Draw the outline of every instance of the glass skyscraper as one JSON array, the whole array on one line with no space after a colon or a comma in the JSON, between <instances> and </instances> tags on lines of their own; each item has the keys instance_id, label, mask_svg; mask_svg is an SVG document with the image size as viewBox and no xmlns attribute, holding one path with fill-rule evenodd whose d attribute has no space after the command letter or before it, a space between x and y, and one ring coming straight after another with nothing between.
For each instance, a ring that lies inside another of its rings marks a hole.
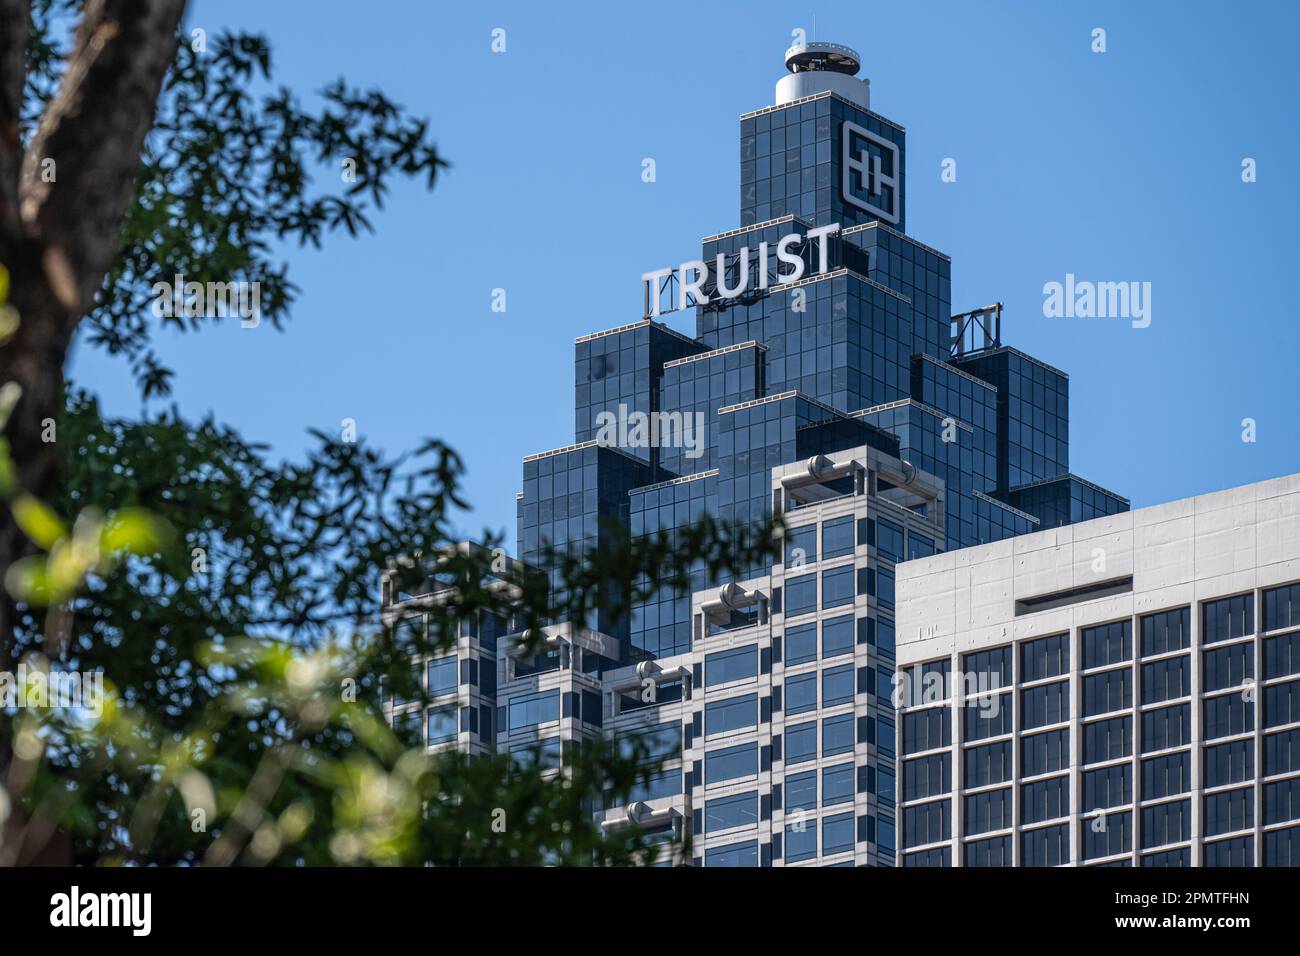
<instances>
[{"instance_id":1,"label":"glass skyscraper","mask_svg":"<svg viewBox=\"0 0 1300 956\"><path fill-rule=\"evenodd\" d=\"M644 581L653 595L620 619L554 622L540 655L521 657L508 622L476 622L440 666L446 696L421 717L416 706L389 701L394 721L423 729L426 744L514 752L543 743L549 772L561 772L566 741L639 735L650 741L664 768L631 805L604 809L606 826L637 825L664 836L663 862L699 865L894 865L897 843L894 682L897 562L1128 510L1127 500L1069 473L1067 374L1001 342L1001 304L952 315L950 258L905 233L905 128L872 111L856 52L832 43L809 43L789 49L774 104L739 117L740 225L704 239L698 263L646 275L646 313L637 321L580 337L575 344L575 444L526 457L518 506L519 560L540 564L547 549L599 548L602 519L614 519L638 535L676 531L705 516L754 523L780 512L786 525L781 559L736 581L715 581L693 567L690 597ZM401 626L421 627L417 608L392 599L386 613ZM638 415L655 423L656 441L637 441L621 424ZM662 316L694 310L694 335L673 330ZM427 691L435 691L433 664L419 662Z\"/></svg>"}]
</instances>

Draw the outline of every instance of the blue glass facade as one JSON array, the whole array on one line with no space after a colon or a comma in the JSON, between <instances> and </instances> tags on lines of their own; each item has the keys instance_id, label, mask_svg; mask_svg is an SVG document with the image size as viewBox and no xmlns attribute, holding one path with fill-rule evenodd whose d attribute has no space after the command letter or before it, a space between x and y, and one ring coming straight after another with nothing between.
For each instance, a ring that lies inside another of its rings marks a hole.
<instances>
[{"instance_id":1,"label":"blue glass facade","mask_svg":"<svg viewBox=\"0 0 1300 956\"><path fill-rule=\"evenodd\" d=\"M596 514L623 515L637 534L669 531L706 513L725 520L760 521L770 513L770 469L808 456L867 444L900 456L945 482L946 548L963 547L1127 509L1128 501L1069 474L1068 376L998 341L976 352L955 349L951 324L951 262L948 256L905 235L904 128L831 91L743 115L740 121L740 227L704 239L700 259L710 265L705 292L746 284L741 295L696 305L694 340L652 319L581 337L575 349L576 441L597 439L600 412L636 411L702 422L699 447L625 445L621 456L595 456L621 473L605 487L631 493L628 501L567 496L552 485L549 499L537 478L527 474L520 504L520 556L527 562L544 536L560 544L590 539ZM688 600L660 592L617 629L650 656L689 650ZM789 250L803 261L804 279L782 284L771 250L792 231L806 236ZM889 214L873 214L848 198L863 187L860 168L874 165L875 204ZM624 459L630 456L652 465L636 483ZM838 223L841 230L818 241L806 238L807 230ZM666 486L659 483L698 475L698 481Z\"/></svg>"},{"instance_id":2,"label":"blue glass facade","mask_svg":"<svg viewBox=\"0 0 1300 956\"><path fill-rule=\"evenodd\" d=\"M550 774L573 739L646 737L668 741L634 807L603 806L604 822L694 839L692 857L662 857L699 866L894 865L900 838L909 849L950 838L954 820L949 800L897 810L896 710L891 697L899 632L896 589L902 562L1126 509L1127 501L1069 474L1067 376L991 337L971 348L951 310L951 262L946 255L904 234L904 129L869 110L863 86L816 65L827 51L847 66L848 49L826 44L787 51L798 93L741 118L740 226L702 240L700 273L654 273L641 320L578 338L575 347L575 444L526 458L518 509L519 558L542 564L548 548L599 551L611 528L671 538L706 516L728 523L757 524L778 511L784 522L781 558L724 583L690 567L690 595L649 579L635 582L646 597L621 618L546 622L544 649L534 652L503 635L491 684L497 706L462 712L499 751L524 752L541 742ZM1050 825L1019 847L994 836L963 847L968 864L996 865L1016 854L1048 862L1068 851ZM996 833L1010 807L1003 787L968 801L964 818L982 833ZM946 770L940 758L904 763L905 800L931 796ZM902 740L947 747L955 730L918 714ZM666 296L694 312L694 336L675 331L659 318ZM451 739L455 717L450 710L428 718L429 745ZM968 752L992 786L1000 741ZM951 863L953 847L940 847L904 860ZM1051 793L1033 795L1046 824Z\"/></svg>"}]
</instances>

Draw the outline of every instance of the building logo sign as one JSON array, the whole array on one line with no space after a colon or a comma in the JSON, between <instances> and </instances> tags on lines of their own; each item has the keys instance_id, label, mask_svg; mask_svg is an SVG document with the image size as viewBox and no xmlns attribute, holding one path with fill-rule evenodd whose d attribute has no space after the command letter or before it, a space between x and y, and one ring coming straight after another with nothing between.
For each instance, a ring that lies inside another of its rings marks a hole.
<instances>
[{"instance_id":1,"label":"building logo sign","mask_svg":"<svg viewBox=\"0 0 1300 956\"><path fill-rule=\"evenodd\" d=\"M703 260L692 260L675 267L645 273L641 276L645 297L645 317L656 317L664 313L707 304L712 301L735 299L751 291L757 292L828 272L829 238L839 234L841 224L835 223L784 235L774 244L759 241L756 256L751 256L749 246L743 247L737 256L717 255L712 268ZM815 261L805 262L806 247L810 242L815 250ZM729 258L734 268L728 269Z\"/></svg>"},{"instance_id":2,"label":"building logo sign","mask_svg":"<svg viewBox=\"0 0 1300 956\"><path fill-rule=\"evenodd\" d=\"M898 205L900 193L898 177L901 169L899 150L895 144L848 120L842 123L842 195L845 202L895 226L899 223ZM882 163L882 157L888 157L888 163ZM873 152L868 145L877 147ZM859 184L855 187L855 175Z\"/></svg>"}]
</instances>

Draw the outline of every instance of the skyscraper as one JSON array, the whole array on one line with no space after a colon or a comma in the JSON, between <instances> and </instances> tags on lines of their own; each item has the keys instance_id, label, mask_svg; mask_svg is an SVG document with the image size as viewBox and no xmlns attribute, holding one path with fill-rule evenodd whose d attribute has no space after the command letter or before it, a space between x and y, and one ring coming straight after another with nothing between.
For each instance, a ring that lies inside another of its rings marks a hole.
<instances>
[{"instance_id":1,"label":"skyscraper","mask_svg":"<svg viewBox=\"0 0 1300 956\"><path fill-rule=\"evenodd\" d=\"M665 762L655 782L629 806L606 809L607 826L640 825L672 839L691 832L691 863L699 865L893 865L895 856L895 730L891 690L895 659L895 564L899 561L1128 510L1128 501L1069 473L1067 375L1001 342L1001 304L952 315L949 257L905 234L905 129L873 111L857 53L842 45L813 42L788 49L774 104L740 116L740 226L703 239L700 259L645 275L645 310L640 320L580 337L575 344L575 444L528 456L518 503L518 558L541 564L547 549L599 548L603 518L623 523L635 536L676 531L706 515L745 524L779 512L787 525L781 559L736 581L714 581L694 567L692 597L659 587L628 616L552 623L542 653L523 656L501 622L475 628L444 661L419 665L431 681L434 664L459 681L435 707L440 741L516 752L542 743L561 765L564 741L643 734ZM673 330L663 316L694 310L694 336ZM393 707L394 718L435 726L409 705ZM418 615L399 603L388 614L418 628Z\"/></svg>"}]
</instances>

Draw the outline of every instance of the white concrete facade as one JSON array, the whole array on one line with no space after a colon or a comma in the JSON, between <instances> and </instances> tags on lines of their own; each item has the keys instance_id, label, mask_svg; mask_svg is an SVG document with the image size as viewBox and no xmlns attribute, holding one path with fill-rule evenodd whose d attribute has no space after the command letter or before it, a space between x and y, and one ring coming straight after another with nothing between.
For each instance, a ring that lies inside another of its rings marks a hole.
<instances>
[{"instance_id":1,"label":"white concrete facade","mask_svg":"<svg viewBox=\"0 0 1300 956\"><path fill-rule=\"evenodd\" d=\"M900 765L930 757L925 769L951 775L944 795L928 784L912 790L900 771L901 806L933 811L914 835L933 836L947 825L948 837L910 846L900 832L900 863L908 864L909 849L933 865L963 865L965 836L1010 840L996 852L1022 864L1027 833L1043 820L1024 824L1024 738L1050 728L1068 732L1069 766L1041 775L1050 782L1069 771L1069 814L1052 818L1069 826L1068 858L1054 862L1080 865L1086 838L1094 820L1127 814L1128 851L1103 854L1100 861L1120 865L1167 865L1172 858L1200 865L1227 855L1205 847L1226 834L1205 816L1219 794L1249 806L1250 823L1227 831L1239 840L1233 851L1247 865L1293 865L1300 832L1292 802L1300 792L1300 767L1273 754L1300 739L1300 682L1292 648L1300 643L1300 623L1289 610L1281 628L1262 618L1266 599L1273 608L1300 579L1300 474L899 564L897 655L900 675L912 666L947 660L954 674L961 674L967 653L1006 647L1016 691L1004 698L1013 710L1009 731L967 739L960 690L938 706L953 709L947 743L921 750L905 739L905 716L935 703L900 708ZM1128 800L1093 808L1084 804L1085 744L1092 725L1128 720L1127 754L1094 762L1099 769L1129 766ZM1069 635L1068 670L1034 682L1024 680L1024 646L1033 639ZM969 797L1009 787L1011 825L970 834L962 814ZM1024 688L1064 682L1068 678L1068 713L1050 724L1026 725ZM1005 743L1010 753L1010 777L971 787L964 778L967 751L990 744ZM1190 802L1190 826L1172 848L1152 846L1139 821L1156 819L1162 804ZM1254 763L1249 778L1207 783L1207 749L1231 742ZM1087 668L1083 645L1105 625L1127 628L1129 652ZM1142 731L1149 721L1183 706L1190 737L1157 749ZM1207 634L1206 604L1236 597L1247 621L1244 633ZM1162 611L1183 616L1181 643L1144 653L1146 630ZM1160 785L1161 797L1149 799L1144 773L1179 764L1188 787ZM1251 726L1218 734L1216 704L1231 704ZM1229 687L1204 672L1228 654L1238 661ZM1183 694L1147 686L1173 668L1185 685ZM1112 683L1122 705L1109 707L1084 696ZM952 748L950 764L934 757Z\"/></svg>"}]
</instances>

